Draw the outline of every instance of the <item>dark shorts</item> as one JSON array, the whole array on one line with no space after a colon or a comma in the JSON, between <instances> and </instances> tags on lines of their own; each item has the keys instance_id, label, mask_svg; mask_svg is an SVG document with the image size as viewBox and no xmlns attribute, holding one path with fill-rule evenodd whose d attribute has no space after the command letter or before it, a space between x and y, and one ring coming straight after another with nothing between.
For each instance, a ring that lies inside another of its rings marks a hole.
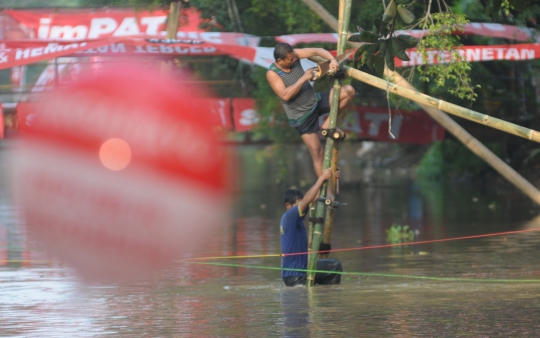
<instances>
[{"instance_id":1,"label":"dark shorts","mask_svg":"<svg viewBox=\"0 0 540 338\"><path fill-rule=\"evenodd\" d=\"M321 98L318 102L317 106L307 119L299 126L294 128L299 132L300 135L312 133L317 133L319 130L319 117L323 115L328 114L330 110L329 98L330 90L320 93Z\"/></svg>"},{"instance_id":2,"label":"dark shorts","mask_svg":"<svg viewBox=\"0 0 540 338\"><path fill-rule=\"evenodd\" d=\"M322 273L317 272L315 275L315 285L319 285L340 284L341 278L341 274L331 273ZM319 259L317 263L316 270L325 271L330 271L341 272L343 271L341 263L337 260L333 259ZM288 286L305 285L306 283L307 273L299 276L291 276L282 279L287 287Z\"/></svg>"}]
</instances>

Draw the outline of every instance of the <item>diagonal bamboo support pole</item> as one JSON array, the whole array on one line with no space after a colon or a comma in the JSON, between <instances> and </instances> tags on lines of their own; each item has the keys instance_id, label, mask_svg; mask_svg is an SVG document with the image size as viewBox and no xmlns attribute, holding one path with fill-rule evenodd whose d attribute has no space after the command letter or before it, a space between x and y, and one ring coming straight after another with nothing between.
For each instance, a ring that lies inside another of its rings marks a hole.
<instances>
[{"instance_id":1,"label":"diagonal bamboo support pole","mask_svg":"<svg viewBox=\"0 0 540 338\"><path fill-rule=\"evenodd\" d=\"M432 97L419 92L412 88L407 88L387 81L344 65L347 74L355 79L386 91L387 89L391 92L403 97L410 99L422 105L435 108L456 116L463 118L524 138L540 143L540 132L524 127L496 118L441 100Z\"/></svg>"},{"instance_id":2,"label":"diagonal bamboo support pole","mask_svg":"<svg viewBox=\"0 0 540 338\"><path fill-rule=\"evenodd\" d=\"M478 140L471 135L456 122L442 111L431 104L425 104L427 95L418 92L403 78L398 74L385 68L385 76L396 79L402 86L390 83L397 89L394 92L399 95L409 98L419 103L422 108L435 120L450 132L475 154L484 160L504 177L535 202L540 205L540 191L494 154ZM385 90L388 84L387 81L378 78L350 67L345 67L347 74L353 78ZM538 136L538 132L529 129L529 134ZM407 96L402 94L406 92Z\"/></svg>"},{"instance_id":3,"label":"diagonal bamboo support pole","mask_svg":"<svg viewBox=\"0 0 540 338\"><path fill-rule=\"evenodd\" d=\"M322 238L322 229L323 225L321 221L325 216L327 208L323 202L318 201L316 211L316 220L313 229L313 234L311 240L311 251L308 256L307 286L313 286L314 282L315 272L319 248ZM348 29L351 5L352 0L340 0L340 21L339 19L340 32L338 40L338 54L342 54L345 50L345 46L348 33ZM331 109L329 119L329 129L333 129L337 127L337 121L339 106L339 101L341 89L341 80L334 79L333 92ZM337 159L337 143L332 138L328 137L326 141L323 164L324 169L335 167L337 162L332 163L333 156ZM328 180L322 186L319 194L320 198L325 198L328 190Z\"/></svg>"}]
</instances>

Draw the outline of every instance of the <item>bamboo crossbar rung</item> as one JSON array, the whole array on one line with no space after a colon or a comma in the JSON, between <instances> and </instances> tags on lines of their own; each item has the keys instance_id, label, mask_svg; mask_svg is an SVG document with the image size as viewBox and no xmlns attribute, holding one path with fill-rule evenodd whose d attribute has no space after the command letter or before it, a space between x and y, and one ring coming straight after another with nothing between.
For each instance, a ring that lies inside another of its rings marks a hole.
<instances>
[{"instance_id":1,"label":"bamboo crossbar rung","mask_svg":"<svg viewBox=\"0 0 540 338\"><path fill-rule=\"evenodd\" d=\"M540 142L540 132L527 128L496 118L441 100L432 97L387 81L345 65L344 68L348 76L386 91L387 90L398 95L412 100L418 103L430 106L462 118L496 129L536 142Z\"/></svg>"}]
</instances>

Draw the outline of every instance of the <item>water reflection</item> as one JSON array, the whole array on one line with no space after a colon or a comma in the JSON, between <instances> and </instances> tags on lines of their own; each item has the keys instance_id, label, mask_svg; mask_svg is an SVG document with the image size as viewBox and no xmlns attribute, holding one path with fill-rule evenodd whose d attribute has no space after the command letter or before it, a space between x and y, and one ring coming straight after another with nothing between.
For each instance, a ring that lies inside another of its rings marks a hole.
<instances>
[{"instance_id":1,"label":"water reflection","mask_svg":"<svg viewBox=\"0 0 540 338\"><path fill-rule=\"evenodd\" d=\"M535 319L540 313L540 283L531 282L540 279L540 232L424 244L416 246L359 250L352 249L386 244L386 230L393 224L408 225L420 231L416 240L422 241L539 227L538 208L516 191L481 191L473 187L414 181L401 173L382 171L367 184L363 173L354 173L361 181L342 186L340 199L349 205L336 211L332 237L332 248L351 250L332 253L333 258L341 260L345 270L341 285L310 288L287 288L280 285L279 256L279 219L283 211L280 198L283 189L273 185L273 163L253 161L256 148L246 148L242 158L245 179L239 186L234 222L224 225L193 257L219 256L223 258L200 261L208 266L180 261L157 278L140 281L129 286L82 284L71 270L26 241L24 226L17 222L15 208L11 203L6 161L0 163L0 336L39 337L100 337L106 335L168 337L225 337L248 336L308 337L339 336L378 337L427 337L486 336L519 337L540 335L540 326ZM302 165L293 179L308 177L312 167ZM5 149L0 152L0 161L5 154Z\"/></svg>"},{"instance_id":2,"label":"water reflection","mask_svg":"<svg viewBox=\"0 0 540 338\"><path fill-rule=\"evenodd\" d=\"M291 288L285 288L280 295L280 302L283 318L282 325L283 331L283 337L303 337L310 336L310 330L309 325L310 321L309 317L310 311L310 307L308 301L308 294L304 287L293 287Z\"/></svg>"}]
</instances>

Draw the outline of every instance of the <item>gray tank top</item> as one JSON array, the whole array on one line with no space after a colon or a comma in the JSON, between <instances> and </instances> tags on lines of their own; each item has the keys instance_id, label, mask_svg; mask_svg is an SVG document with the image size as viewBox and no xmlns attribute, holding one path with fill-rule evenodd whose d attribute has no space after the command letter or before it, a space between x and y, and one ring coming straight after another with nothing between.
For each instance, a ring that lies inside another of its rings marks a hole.
<instances>
[{"instance_id":1,"label":"gray tank top","mask_svg":"<svg viewBox=\"0 0 540 338\"><path fill-rule=\"evenodd\" d=\"M307 82L305 82L298 93L288 101L280 100L289 120L291 126L296 127L302 123L314 110L318 101L318 98L312 86ZM290 86L297 82L305 73L305 72L298 59L293 65L289 73L283 71L273 64L268 69L268 71L274 71L281 77L286 87Z\"/></svg>"}]
</instances>

